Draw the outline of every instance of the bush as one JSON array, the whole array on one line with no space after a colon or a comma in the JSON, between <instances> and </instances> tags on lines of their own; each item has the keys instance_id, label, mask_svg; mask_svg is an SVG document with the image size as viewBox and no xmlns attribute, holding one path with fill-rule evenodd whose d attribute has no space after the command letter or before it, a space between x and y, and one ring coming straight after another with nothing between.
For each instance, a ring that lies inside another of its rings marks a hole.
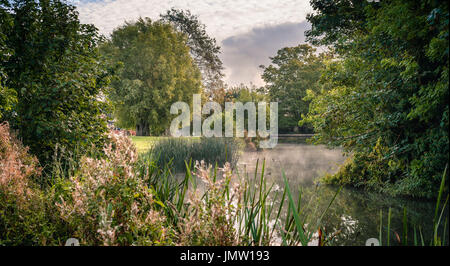
<instances>
[{"instance_id":1,"label":"bush","mask_svg":"<svg viewBox=\"0 0 450 266\"><path fill-rule=\"evenodd\" d=\"M163 203L154 199L154 189L146 185L144 176L138 175L135 170L135 166L137 159L137 153L130 139L126 137L110 134L110 143L104 147L105 159L96 159L85 157L81 159L79 171L67 181L60 179L54 190L54 199L58 201L57 206L61 217L68 225L74 237L80 240L81 245L166 245L171 243L172 230L165 226L165 217L155 208Z\"/></svg>"},{"instance_id":2,"label":"bush","mask_svg":"<svg viewBox=\"0 0 450 266\"><path fill-rule=\"evenodd\" d=\"M39 189L33 180L41 174L41 170L38 166L38 162L36 158L28 154L28 148L23 146L10 131L8 122L0 124L0 245L38 245L55 244L52 241L55 228L52 224L47 215L47 206L44 195Z\"/></svg>"},{"instance_id":3,"label":"bush","mask_svg":"<svg viewBox=\"0 0 450 266\"><path fill-rule=\"evenodd\" d=\"M82 157L77 170L67 178L61 177L54 180L51 186L39 186L36 181L40 173L36 158L27 154L27 149L9 133L8 124L0 124L0 245L63 245L68 238L77 238L81 245L271 245L278 234L277 223L282 220L281 212L286 192L280 200L278 193L268 201L273 186L266 186L263 163L261 176L253 180L241 179L232 173L231 164L225 163L223 168L214 168L203 161L196 164L196 169L191 173L189 165L184 179L180 181L175 178L169 168L161 166L147 157L138 161L136 149L128 137L110 134L108 144L104 146L105 157L101 158ZM291 209L286 218L287 224L282 230L283 243L297 245L301 226L294 227ZM198 186L191 175L197 176L205 185ZM276 214L274 208L279 199L281 204ZM270 223L273 218L276 224Z\"/></svg>"},{"instance_id":4,"label":"bush","mask_svg":"<svg viewBox=\"0 0 450 266\"><path fill-rule=\"evenodd\" d=\"M80 162L79 169L69 178L57 178L51 187L40 188L36 181L41 174L41 170L37 165L37 159L27 153L27 149L10 133L8 123L0 124L0 245L63 245L68 238L75 237L84 245L171 245L172 230L166 226L165 217L156 209L163 204L154 198L153 188L146 185L146 177L136 173L135 168L137 153L129 138L109 134L110 143L104 147L105 158L99 159L83 157Z\"/></svg>"},{"instance_id":5,"label":"bush","mask_svg":"<svg viewBox=\"0 0 450 266\"><path fill-rule=\"evenodd\" d=\"M212 169L211 164L207 167L203 160L201 163L196 162L196 171L195 173L206 186L204 194L197 189L191 191L188 198L188 202L191 207L188 215L184 218L180 224L180 232L178 235L178 241L182 245L228 246L241 244L234 226L238 220L240 195L242 192L239 185L236 183L231 187L231 180L233 176L231 171L230 164L225 164L224 168L218 170L223 173L223 178L219 180L211 174Z\"/></svg>"},{"instance_id":6,"label":"bush","mask_svg":"<svg viewBox=\"0 0 450 266\"><path fill-rule=\"evenodd\" d=\"M388 192L392 194L402 194L399 190L399 177L403 174L404 170L401 165L400 161L393 157L389 157L390 152L389 148L381 144L381 140L378 140L376 144L370 153L366 153L356 152L350 157L346 161L340 168L336 174L323 176L322 181L327 184L338 185L346 185L363 188L380 192Z\"/></svg>"}]
</instances>

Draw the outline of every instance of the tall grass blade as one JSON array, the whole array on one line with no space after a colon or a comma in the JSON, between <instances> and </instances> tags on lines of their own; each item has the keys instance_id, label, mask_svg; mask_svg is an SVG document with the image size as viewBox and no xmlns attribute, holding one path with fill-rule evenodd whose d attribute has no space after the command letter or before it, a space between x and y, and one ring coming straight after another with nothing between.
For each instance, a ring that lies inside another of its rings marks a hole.
<instances>
[{"instance_id":1,"label":"tall grass blade","mask_svg":"<svg viewBox=\"0 0 450 266\"><path fill-rule=\"evenodd\" d=\"M390 231L391 221L391 216L392 210L390 206L388 213L388 220L387 235L387 246L390 246L390 233L391 229Z\"/></svg>"},{"instance_id":2,"label":"tall grass blade","mask_svg":"<svg viewBox=\"0 0 450 266\"><path fill-rule=\"evenodd\" d=\"M290 209L292 209L292 213L295 220L295 222L299 238L302 245L303 246L307 246L309 242L308 238L306 236L302 226L298 212L296 210L295 205L289 186L287 179L285 175L284 170L282 170L282 172L285 184L285 188L288 196Z\"/></svg>"}]
</instances>

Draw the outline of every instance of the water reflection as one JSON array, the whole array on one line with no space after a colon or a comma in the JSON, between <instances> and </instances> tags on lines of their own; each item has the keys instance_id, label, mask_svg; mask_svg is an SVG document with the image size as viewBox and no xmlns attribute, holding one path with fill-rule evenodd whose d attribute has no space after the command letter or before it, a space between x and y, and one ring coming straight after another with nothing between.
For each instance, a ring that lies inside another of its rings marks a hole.
<instances>
[{"instance_id":1,"label":"water reflection","mask_svg":"<svg viewBox=\"0 0 450 266\"><path fill-rule=\"evenodd\" d=\"M432 232L432 225L435 203L430 201L417 200L406 198L391 197L375 193L354 189L344 188L337 196L330 208L326 213L322 222L322 230L329 236L333 236L328 243L332 245L365 245L366 240L370 238L379 238L380 218L380 210L382 214L382 243L386 245L387 233L387 223L388 209L392 209L390 240L390 245L399 245L398 239L402 240L402 233L403 227L402 222L404 207L408 211L408 243L413 245L414 225L416 226L416 234L419 235L419 225L426 243L429 243ZM256 152L244 152L238 164L238 170L240 174L251 178L255 173L257 161L259 161L259 169L261 169L261 162L265 159L265 175L269 183L275 183L274 190L284 188L282 170L284 171L289 182L293 194L298 196L301 191L301 201L304 206L303 216L307 219L316 219L327 207L336 192L337 188L330 186L323 186L315 182L317 178L327 173L334 173L345 159L340 150L330 150L322 146L316 146L303 143L281 143L275 149ZM311 220L310 225L317 221ZM447 212L445 217L449 217Z\"/></svg>"}]
</instances>

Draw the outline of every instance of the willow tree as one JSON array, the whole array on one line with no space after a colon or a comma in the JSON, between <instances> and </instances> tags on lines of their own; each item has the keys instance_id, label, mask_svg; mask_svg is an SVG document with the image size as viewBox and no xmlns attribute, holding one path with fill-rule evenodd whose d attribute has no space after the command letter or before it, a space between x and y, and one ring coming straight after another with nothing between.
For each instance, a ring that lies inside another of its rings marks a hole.
<instances>
[{"instance_id":1,"label":"willow tree","mask_svg":"<svg viewBox=\"0 0 450 266\"><path fill-rule=\"evenodd\" d=\"M118 74L119 78L112 82L113 89L109 95L115 107L115 113L119 127L131 128L135 127L137 135L144 136L160 134L166 130L171 123L170 105L177 101L191 102L194 93L201 93L201 75L197 66L193 63L185 34L177 31L169 24L159 21L154 22L147 18L141 18L134 23L127 23L113 31L111 38L102 48L103 53L114 63L123 65Z\"/></svg>"},{"instance_id":2,"label":"willow tree","mask_svg":"<svg viewBox=\"0 0 450 266\"><path fill-rule=\"evenodd\" d=\"M223 64L219 56L221 52L220 48L217 44L215 39L209 36L206 31L206 26L202 24L198 17L190 12L189 10L172 9L161 15L161 20L170 23L176 30L184 33L187 37L187 44L190 48L190 52L192 57L202 74L202 79L206 94L211 95L217 94L220 89L224 87L223 80Z\"/></svg>"}]
</instances>

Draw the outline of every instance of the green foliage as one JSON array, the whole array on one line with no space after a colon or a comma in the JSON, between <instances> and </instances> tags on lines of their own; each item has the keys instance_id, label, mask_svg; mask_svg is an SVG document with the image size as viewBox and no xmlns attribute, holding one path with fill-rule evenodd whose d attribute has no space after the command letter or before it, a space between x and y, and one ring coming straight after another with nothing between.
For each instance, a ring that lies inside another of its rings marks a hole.
<instances>
[{"instance_id":1,"label":"green foliage","mask_svg":"<svg viewBox=\"0 0 450 266\"><path fill-rule=\"evenodd\" d=\"M254 85L248 86L241 84L236 86L230 87L220 92L217 89L213 100L221 104L222 110L225 110L225 102L240 102L244 104L248 102L255 103L255 114L257 119L259 114L258 105L259 102L269 102L269 97L263 92L261 88L258 88ZM247 112L247 115L244 114L244 140L246 143L246 148L252 150L256 150L259 148L259 144L261 140L261 138L258 133L256 137L249 137L247 133L248 133L248 121L249 117ZM264 114L266 117L266 126L269 127L270 119L269 120L270 112L270 106L266 104L266 114ZM226 112L222 112L222 130L225 135L225 120ZM236 127L236 113L233 113L233 127Z\"/></svg>"},{"instance_id":2,"label":"green foliage","mask_svg":"<svg viewBox=\"0 0 450 266\"><path fill-rule=\"evenodd\" d=\"M244 103L249 102L262 102L267 100L267 96L263 93L260 90L260 89L255 86L247 86L243 84L239 84L241 85L231 87L227 89L225 93L224 98L220 103L222 104L227 101L230 102L240 102ZM223 104L223 109L224 109L224 105Z\"/></svg>"},{"instance_id":3,"label":"green foliage","mask_svg":"<svg viewBox=\"0 0 450 266\"><path fill-rule=\"evenodd\" d=\"M322 180L325 184L340 185L347 185L357 187L369 188L379 192L391 192L393 195L399 193L399 191L390 191L391 186L402 173L402 167L399 161L394 158L388 158L389 152L388 147L382 145L380 139L374 147L372 151L368 153L356 152L343 164L335 175L326 175ZM426 194L411 188L410 188L409 192L413 192L418 195L425 196Z\"/></svg>"},{"instance_id":4,"label":"green foliage","mask_svg":"<svg viewBox=\"0 0 450 266\"><path fill-rule=\"evenodd\" d=\"M137 153L129 138L110 134L111 143L105 147L105 158L101 160L83 157L80 164L80 169L69 179L59 179L55 184L51 192L51 197L56 206L60 219L66 223L71 236L79 239L81 244L86 245L171 245L172 229L165 226L165 217L158 209L158 205L164 205L159 200L154 198L154 191L147 181L148 176L136 174Z\"/></svg>"},{"instance_id":5,"label":"green foliage","mask_svg":"<svg viewBox=\"0 0 450 266\"><path fill-rule=\"evenodd\" d=\"M6 75L5 86L14 90L18 100L8 119L19 134L25 145L29 146L32 153L36 155L43 165L49 162L57 146L69 153L77 149L79 154L84 154L94 145L102 146L105 140L106 122L102 116L107 110L106 102L100 100L109 81L109 75L104 67L96 46L100 39L95 26L80 24L75 7L59 1L18 1L11 1L11 7L6 12L10 18L8 25L3 25L4 43L9 50L7 59L1 61L1 67Z\"/></svg>"},{"instance_id":6,"label":"green foliage","mask_svg":"<svg viewBox=\"0 0 450 266\"><path fill-rule=\"evenodd\" d=\"M14 138L10 136L5 126L1 124L0 131L1 143L0 164L9 166L0 170L0 245L63 245L68 238L75 237L84 245L171 245L173 236L170 224L167 228L165 218L158 208L163 204L154 197L154 192L148 181L146 171L138 175L136 166L137 154L130 139L110 134L110 142L105 148L105 156L101 159L83 157L77 171L68 178L57 178L50 187L40 188L35 181L40 169L36 167L37 160L26 153L26 149Z\"/></svg>"},{"instance_id":7,"label":"green foliage","mask_svg":"<svg viewBox=\"0 0 450 266\"><path fill-rule=\"evenodd\" d=\"M17 100L17 94L15 90L2 86L2 74L0 71L0 121L4 120L2 119L5 115L3 114L8 114L13 108L14 104L16 104Z\"/></svg>"},{"instance_id":8,"label":"green foliage","mask_svg":"<svg viewBox=\"0 0 450 266\"><path fill-rule=\"evenodd\" d=\"M12 51L5 45L6 37L5 33L11 25L11 15L5 10L9 5L8 1L0 1L0 62L2 62L0 66L0 122L6 114L11 111L13 106L17 101L17 94L15 90L5 87L4 83L7 77L4 71L3 66L3 62L6 61Z\"/></svg>"},{"instance_id":9,"label":"green foliage","mask_svg":"<svg viewBox=\"0 0 450 266\"><path fill-rule=\"evenodd\" d=\"M317 91L321 71L324 67L324 61L328 56L324 54L317 55L315 49L306 44L302 44L295 47L287 47L279 50L276 56L271 57L272 64L267 67L261 66L264 71L262 77L267 84L264 89L268 93L270 100L279 102L279 130L282 131L292 132L294 127L298 127L298 122L302 116L307 114L309 109L309 101L304 99L308 90ZM302 130L309 131L306 125Z\"/></svg>"},{"instance_id":10,"label":"green foliage","mask_svg":"<svg viewBox=\"0 0 450 266\"><path fill-rule=\"evenodd\" d=\"M0 191L0 246L9 246L20 245L24 246L41 245L57 245L59 244L55 238L57 232L56 227L49 218L50 211L46 208L50 206L46 206L45 195L42 194L33 196L29 198L27 203L19 203L14 194L7 195Z\"/></svg>"},{"instance_id":11,"label":"green foliage","mask_svg":"<svg viewBox=\"0 0 450 266\"><path fill-rule=\"evenodd\" d=\"M347 49L352 37L356 36L364 32L364 28L366 15L364 11L364 8L369 5L377 5L377 3L370 4L369 1L363 0L341 0L337 1L315 0L310 0L310 4L315 12L307 15L307 19L311 24L311 29L305 32L308 41L315 45L332 45L339 50L343 49Z\"/></svg>"},{"instance_id":12,"label":"green foliage","mask_svg":"<svg viewBox=\"0 0 450 266\"><path fill-rule=\"evenodd\" d=\"M310 111L301 123L312 123L316 132L315 141L333 146L342 146L348 151L354 152L354 162L346 165L339 175L345 183L355 179L365 178L363 182L353 180L359 184L386 184L384 190L390 190L395 194L400 194L425 197L434 197L439 186L441 173L449 159L449 149L448 128L449 124L448 83L448 3L433 1L382 1L378 2L358 1L338 1L334 2L315 0L311 2L316 12L308 16L313 28L307 34L314 43L333 46L339 55L339 59L329 63L322 76L320 91L309 91L306 100L311 100ZM382 155L374 155L377 145L385 146L386 150ZM345 177L344 171L349 174L364 173L364 177L351 176ZM376 161L385 172L374 170ZM395 168L389 165L395 161Z\"/></svg>"},{"instance_id":13,"label":"green foliage","mask_svg":"<svg viewBox=\"0 0 450 266\"><path fill-rule=\"evenodd\" d=\"M186 163L186 176L180 180L173 174L168 164L162 165L149 156L143 156L138 160L135 148L127 137L109 134L110 141L104 146L105 156L101 159L82 157L79 168L67 178L55 179L52 186L40 188L36 183L35 175L39 175L36 159L26 153L26 149L9 132L9 128L3 123L0 127L0 165L8 165L8 169L0 168L0 245L63 245L68 238L78 238L81 245L264 245L282 244L274 241L280 233L278 227L281 219L286 219L286 225L282 232L285 245L298 245L298 239L296 229L301 228L307 220L302 221L300 227L293 226L293 218L294 210L289 210L286 218L283 211L286 192L281 197L277 191L273 196L272 186L268 186L263 164L261 174L253 180L233 174L230 163L225 163L223 168L207 166L204 162L196 163L195 168L191 170L191 164ZM310 237L319 225L314 223L311 228L305 226L306 232ZM273 225L269 222L275 218L277 222ZM197 180L202 181L202 185L197 186Z\"/></svg>"},{"instance_id":14,"label":"green foliage","mask_svg":"<svg viewBox=\"0 0 450 266\"><path fill-rule=\"evenodd\" d=\"M113 89L110 96L115 106L115 112L118 119L118 125L125 128L136 127L137 136L145 136L163 133L168 127L171 120L170 105L176 101L192 102L193 94L201 92L201 76L190 55L185 35L174 30L171 25L159 21L153 22L149 19L141 19L134 23L127 23L113 32L110 40L105 43L102 48L103 53L115 64L122 64L123 67L118 74L119 78L112 82Z\"/></svg>"},{"instance_id":15,"label":"green foliage","mask_svg":"<svg viewBox=\"0 0 450 266\"><path fill-rule=\"evenodd\" d=\"M223 86L222 78L223 76L223 69L222 62L219 57L220 51L220 46L217 45L215 39L208 36L205 29L205 25L200 22L197 16L191 14L189 10L180 10L172 8L173 9L166 11L168 12L160 17L163 21L171 23L176 30L186 34L187 38L187 44L190 48L190 52L193 58L195 63L201 72L203 83L207 93L212 93Z\"/></svg>"},{"instance_id":16,"label":"green foliage","mask_svg":"<svg viewBox=\"0 0 450 266\"><path fill-rule=\"evenodd\" d=\"M443 221L443 215L448 212L448 208L449 194L446 199L442 204L442 195L444 191L445 184L445 180L447 176L447 165L443 173L437 197L433 222L432 236L427 236L430 238L430 242L425 241L421 226L419 226L408 221L408 213L406 208L403 209L403 230L401 238L397 232L390 230L392 208L389 208L387 226L386 232L383 231L383 214L380 210L380 224L379 235L380 245L385 245L390 246L390 241L391 235L395 235L398 244L405 246L411 245L414 246L444 246L448 245L447 241L448 217ZM408 236L408 226L413 228L413 236ZM385 244L382 240L383 233L387 235L387 241Z\"/></svg>"},{"instance_id":17,"label":"green foliage","mask_svg":"<svg viewBox=\"0 0 450 266\"><path fill-rule=\"evenodd\" d=\"M15 246L17 245L24 246L61 245L66 238L64 228L54 220L54 215L57 210L50 203L47 199L47 196L34 185L32 185L32 194L28 195L26 202L20 201L16 194L4 194L4 190L0 192L0 246Z\"/></svg>"}]
</instances>

